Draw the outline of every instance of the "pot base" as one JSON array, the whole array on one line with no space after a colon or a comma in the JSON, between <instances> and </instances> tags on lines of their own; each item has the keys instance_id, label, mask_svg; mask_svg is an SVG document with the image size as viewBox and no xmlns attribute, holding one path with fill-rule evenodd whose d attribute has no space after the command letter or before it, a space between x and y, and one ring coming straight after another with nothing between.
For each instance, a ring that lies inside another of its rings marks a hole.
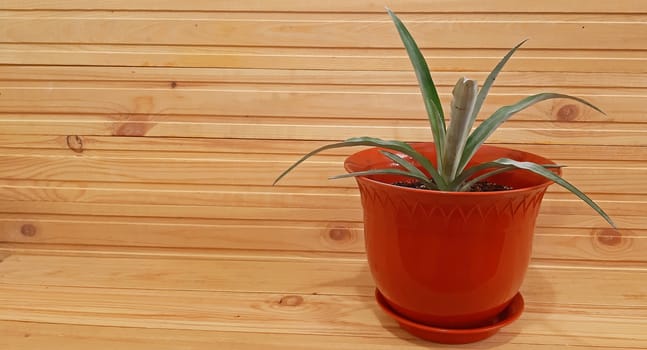
<instances>
[{"instance_id":1,"label":"pot base","mask_svg":"<svg viewBox=\"0 0 647 350\"><path fill-rule=\"evenodd\" d=\"M419 323L403 317L391 308L382 294L376 288L375 293L376 299L381 308L388 314L397 321L401 328L413 335L422 339L438 343L449 344L463 344L476 342L487 338L495 334L501 328L509 324L518 319L524 308L524 300L520 292L515 295L507 308L493 319L488 325L474 328L465 328L455 329L436 327Z\"/></svg>"}]
</instances>

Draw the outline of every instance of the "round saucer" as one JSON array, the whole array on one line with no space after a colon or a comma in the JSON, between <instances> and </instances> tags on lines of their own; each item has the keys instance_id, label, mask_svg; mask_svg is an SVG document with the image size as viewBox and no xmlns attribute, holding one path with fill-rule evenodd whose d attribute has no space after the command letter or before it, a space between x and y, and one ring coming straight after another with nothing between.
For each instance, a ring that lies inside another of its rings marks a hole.
<instances>
[{"instance_id":1,"label":"round saucer","mask_svg":"<svg viewBox=\"0 0 647 350\"><path fill-rule=\"evenodd\" d=\"M413 335L423 339L439 343L450 344L462 344L476 342L487 338L493 335L501 328L511 323L519 318L524 308L524 300L521 294L517 293L513 298L507 308L497 316L493 323L483 327L454 329L436 327L418 323L409 319L405 318L396 312L388 305L384 296L376 288L375 296L378 303L382 309L399 323L400 327Z\"/></svg>"}]
</instances>

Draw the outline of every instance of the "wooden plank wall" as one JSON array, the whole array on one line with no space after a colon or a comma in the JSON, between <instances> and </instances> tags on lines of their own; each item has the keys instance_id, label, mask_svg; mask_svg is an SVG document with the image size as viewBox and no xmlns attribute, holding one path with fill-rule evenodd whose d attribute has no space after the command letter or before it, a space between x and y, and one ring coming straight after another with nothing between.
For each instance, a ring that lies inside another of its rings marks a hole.
<instances>
[{"instance_id":1,"label":"wooden plank wall","mask_svg":"<svg viewBox=\"0 0 647 350\"><path fill-rule=\"evenodd\" d=\"M322 143L363 135L418 141L430 140L413 73L382 1L216 0L103 0L3 0L0 4L0 241L9 244L207 248L279 251L283 254L361 254L363 250L360 203L352 180L328 181L327 176L342 172L341 161L350 150L334 151L310 161L276 188L270 182L298 156ZM534 92L551 91L580 95L606 110L607 117L563 100L543 103L522 113L493 136L491 142L539 152L569 166L564 175L601 203L621 226L619 233L611 231L590 208L559 188L551 188L539 217L534 255L536 259L640 264L647 262L647 133L645 111L647 92L647 3L639 0L593 1L441 0L386 1L408 24L426 53L446 103L454 81L463 73L481 80L507 49L526 37L530 39L501 77L485 107L485 112Z\"/></svg>"}]
</instances>

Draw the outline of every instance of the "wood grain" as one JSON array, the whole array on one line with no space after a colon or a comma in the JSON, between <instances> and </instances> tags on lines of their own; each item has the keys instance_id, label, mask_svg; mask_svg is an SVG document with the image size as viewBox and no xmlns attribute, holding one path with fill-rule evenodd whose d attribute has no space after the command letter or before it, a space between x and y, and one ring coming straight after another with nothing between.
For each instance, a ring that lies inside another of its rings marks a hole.
<instances>
[{"instance_id":1,"label":"wood grain","mask_svg":"<svg viewBox=\"0 0 647 350\"><path fill-rule=\"evenodd\" d=\"M180 137L195 138L224 138L258 140L272 140L277 139L294 141L311 140L339 141L360 135L369 135L386 139L399 139L411 142L426 142L430 140L429 128L418 121L409 126L407 121L399 121L383 123L379 120L359 120L347 121L342 119L288 118L218 117L216 121L202 121L194 122L189 118L175 118L155 117L155 122L123 121L124 117L102 116L94 115L80 118L60 115L19 117L15 116L4 117L0 114L0 121L3 125L0 135L45 135L114 136L120 129L125 136L123 125L131 125L130 136L137 131L149 137L174 138ZM505 126L497 130L488 140L493 143L545 145L638 146L638 150L630 147L625 148L625 153L640 153L639 149L645 145L645 129L640 125L626 125L627 129L609 129L609 125L591 129L577 130L581 125L586 127L586 123L573 125L569 128L557 128L553 125L539 123L540 128L526 127L522 124L517 127Z\"/></svg>"},{"instance_id":2,"label":"wood grain","mask_svg":"<svg viewBox=\"0 0 647 350\"><path fill-rule=\"evenodd\" d=\"M9 261L10 265L1 265L0 297L5 311L2 318L8 321L39 322L46 320L64 324L121 327L141 327L174 330L229 332L288 334L310 334L381 338L388 332L409 339L396 325L376 308L371 295L370 280L362 262L327 265L330 269L303 269L313 285L309 287L290 287L295 279L267 279L266 292L256 292L261 271L249 262L215 260L183 262L154 259L150 263L137 259L138 269L124 275L122 266L131 266L134 261L122 258L108 258L103 267L108 269L95 274L82 272L84 268L94 271L93 265L83 264L80 257L34 256L18 256ZM528 308L523 318L491 341L509 342L506 336L523 332L522 338L545 334L554 337L567 337L580 346L624 345L638 347L643 346L647 340L639 331L645 326L639 319L647 306L640 276L645 271L565 270L542 266L529 270L526 288ZM608 282L610 278L621 278L625 284L632 279L636 284L626 286L633 293L618 295L614 290L616 284ZM279 273L283 268L293 273L298 264L263 261L268 268ZM348 286L349 295L319 293L326 285ZM12 271L20 260L39 266L34 272ZM150 290L138 287L143 280L153 283ZM48 276L44 286L37 278L40 274ZM182 269L184 263L194 264L194 269ZM237 272L245 272L249 277L241 280ZM282 303L287 297L299 302ZM184 289L168 289L188 283ZM216 271L211 271L210 264L218 264ZM199 275L206 272L210 276L203 280ZM542 344L551 341L540 336ZM321 266L321 262L311 262L312 266ZM205 281L209 284L197 285L196 281ZM38 259L49 260L44 266ZM622 278L623 273L634 278ZM635 334L629 339L624 338L628 334ZM339 284L340 278L348 282ZM581 283L572 284L574 278ZM81 280L70 279L77 275Z\"/></svg>"},{"instance_id":3,"label":"wood grain","mask_svg":"<svg viewBox=\"0 0 647 350\"><path fill-rule=\"evenodd\" d=\"M232 88L174 88L168 84L154 88L150 87L57 87L50 83L50 87L36 86L0 86L0 108L6 113L112 114L116 116L134 114L164 114L288 117L392 119L394 117L424 121L424 108L420 102L421 97L415 89L409 88L405 91L371 91L370 87L348 89L339 92L333 87L309 89L304 87L276 89L256 87ZM595 94L560 90L554 92L576 94L605 110L610 117L605 117L594 111L562 100L545 101L518 115L526 120L583 121L611 122L615 121L640 122L638 117L645 94ZM526 93L492 94L483 109L483 116L493 113L499 106L514 103L530 94L542 91L535 89ZM442 93L443 101L448 102L450 97L447 93Z\"/></svg>"},{"instance_id":4,"label":"wood grain","mask_svg":"<svg viewBox=\"0 0 647 350\"><path fill-rule=\"evenodd\" d=\"M314 4L307 4L297 0L277 0L269 3L250 0L238 1L234 3L224 0L213 1L205 0L196 0L180 3L169 0L158 1L148 0L142 0L126 2L119 0L110 0L99 3L89 3L79 0L67 1L53 0L5 0L2 5L2 9L34 10L148 10L152 9L174 11L212 11L297 12L384 12L384 6L369 0L362 0L351 2L340 0L335 0ZM409 12L459 12L530 13L535 12L544 13L549 9L555 13L647 13L647 7L642 2L633 0L619 0L613 3L602 1L593 1L578 3L565 2L557 0L548 0L540 4L530 2L526 4L511 0L494 0L486 3L475 0L443 0L432 3L422 0L400 1L391 1L391 5L396 11Z\"/></svg>"},{"instance_id":5,"label":"wood grain","mask_svg":"<svg viewBox=\"0 0 647 350\"><path fill-rule=\"evenodd\" d=\"M451 87L462 74L481 80L516 41L532 37L500 75L479 119L531 93L554 91L583 97L605 110L606 116L565 100L546 101L520 113L492 136L489 142L539 153L566 165L563 175L605 207L621 228L614 231L586 205L559 187L550 187L537 220L532 261L523 289L527 307L521 319L494 337L462 349L647 349L647 256L647 132L644 108L647 91L647 4L637 1L394 0L384 3L368 0L311 2L292 0L258 1L78 0L5 0L0 3L0 336L1 350L72 349L235 349L427 349L434 346L411 337L376 307L365 255L360 201L353 180L331 182L325 178L343 171L341 165L350 148L335 150L312 159L274 188L273 178L305 152L329 142L362 135L426 142L431 136L412 69L383 5L391 6L405 20L423 48L444 104L449 104Z\"/></svg>"},{"instance_id":6,"label":"wood grain","mask_svg":"<svg viewBox=\"0 0 647 350\"><path fill-rule=\"evenodd\" d=\"M272 259L234 260L216 255L208 259L191 259L178 264L178 258L144 257L120 257L33 255L12 254L0 266L0 285L103 288L119 290L125 289L159 291L169 291L174 286L182 286L183 291L195 291L255 293L289 293L301 295L333 295L373 297L374 286L365 260L323 263L319 260L283 261ZM647 270L637 270L617 268L583 269L560 268L538 263L530 267L523 291L526 299L539 301L546 297L546 286L564 286L575 279L579 282L567 290L553 290L549 303L561 304L622 306L629 304L635 307L637 311L647 306L647 286L643 283ZM615 286L621 282L633 295L617 294ZM257 269L260 263L275 274L269 275L262 269ZM144 289L141 285L142 281L149 281Z\"/></svg>"},{"instance_id":7,"label":"wood grain","mask_svg":"<svg viewBox=\"0 0 647 350\"><path fill-rule=\"evenodd\" d=\"M47 182L0 181L0 190L5 201L33 201L111 204L198 206L206 206L222 204L239 207L270 208L275 207L313 209L353 209L360 205L358 192L354 189L334 187L328 190L305 187L282 188L266 186L181 185L177 186L167 184L147 185L124 183L97 184L84 186L75 186L62 181L58 184ZM647 196L641 198L636 195L629 201L614 194L605 195L592 193L593 198L603 204L610 215L627 216L647 216L647 207L636 204L647 201ZM586 204L578 205L578 199L561 192L550 191L542 204L542 212L548 214L590 214Z\"/></svg>"},{"instance_id":8,"label":"wood grain","mask_svg":"<svg viewBox=\"0 0 647 350\"><path fill-rule=\"evenodd\" d=\"M313 251L363 252L363 239L360 226L355 223L338 221L330 222L299 222L239 220L176 219L155 218L154 220L138 218L109 218L85 217L77 215L73 218L44 214L26 214L3 214L0 223L3 233L0 242L42 243L51 244L79 244L103 246L118 246L204 248L275 250L279 252ZM33 228L34 235L30 236L23 233L24 227Z\"/></svg>"},{"instance_id":9,"label":"wood grain","mask_svg":"<svg viewBox=\"0 0 647 350\"><path fill-rule=\"evenodd\" d=\"M260 84L329 85L378 86L416 86L414 71L408 70L398 70L376 71L308 70L293 69L289 70L265 69L201 68L167 68L162 70L152 67L84 67L70 66L66 67L38 66L0 66L0 81L10 82L14 84L43 81L49 84L56 82L87 82L97 86L110 82L118 82L124 85L136 82L161 82L169 84L175 81L180 88L187 86L201 86L217 83L240 84L245 83ZM538 88L570 87L574 89L591 88L604 88L607 92L611 89L638 89L647 88L647 77L630 73L607 73L601 72L595 75L576 72L518 72L506 70L499 75L496 81L495 87ZM433 74L434 81L438 87L452 88L461 73L440 71ZM481 82L486 79L488 73L476 71L462 73Z\"/></svg>"},{"instance_id":10,"label":"wood grain","mask_svg":"<svg viewBox=\"0 0 647 350\"><path fill-rule=\"evenodd\" d=\"M230 139L223 138L138 137L79 135L82 139L84 152L103 151L127 151L144 152L151 155L162 150L168 156L179 152L184 154L193 153L194 157L204 157L206 152L210 156L223 154L252 155L294 155L298 156L329 143L325 141L305 140L294 142L287 140ZM586 160L604 162L609 165L635 161L638 165L647 158L647 147L606 146L594 145L571 145L567 147L563 145L519 144L500 144L489 143L496 146L514 148L542 155L559 163L569 164L573 161ZM53 130L50 135L12 134L0 134L0 146L6 154L17 153L37 154L41 151L30 153L30 149L38 149L69 150L68 134L58 134ZM319 155L320 159L328 159L341 162L353 150L344 148L329 150Z\"/></svg>"},{"instance_id":11,"label":"wood grain","mask_svg":"<svg viewBox=\"0 0 647 350\"><path fill-rule=\"evenodd\" d=\"M149 18L125 19L119 16L112 18L54 18L13 15L2 19L4 25L0 30L0 36L10 43L118 44L171 45L177 44L190 45L230 46L319 47L392 48L402 46L397 33L386 14L379 20L356 18L351 21L340 20L333 15L327 19L304 21L296 15L285 14L282 20L267 20L257 15L247 19L231 19L225 15L213 14L210 19L169 19ZM509 48L524 38L532 37L528 44L528 48L555 49L590 49L602 47L616 50L629 49L640 46L647 31L647 25L639 21L633 22L542 21L535 22L510 20L502 22L464 22L458 19L416 22L408 20L410 30L418 39L419 47L456 48ZM484 32L497 32L498 35L487 36L477 35ZM555 33L569 33L569 35L555 35Z\"/></svg>"},{"instance_id":12,"label":"wood grain","mask_svg":"<svg viewBox=\"0 0 647 350\"><path fill-rule=\"evenodd\" d=\"M284 254L336 252L364 253L364 242L361 224L355 222L331 221L275 221L259 220L160 218L104 217L75 215L74 217L45 214L3 214L0 218L0 224L3 234L0 241L53 246L64 244L77 244L101 246L111 246L158 247L190 249L198 248L213 249L248 249ZM542 214L536 232L533 256L538 259L565 261L575 264L594 265L598 262L624 262L629 264L647 261L643 252L647 245L647 233L642 226L634 229L609 230L603 221L592 214L566 225L555 225L553 221L560 220L561 216ZM33 232L32 236L23 232ZM623 219L622 224L628 225Z\"/></svg>"},{"instance_id":13,"label":"wood grain","mask_svg":"<svg viewBox=\"0 0 647 350\"><path fill-rule=\"evenodd\" d=\"M0 321L0 332L6 336L0 339L0 344L14 350L33 350L45 347L61 347L72 350L83 350L89 347L101 349L175 350L184 347L194 350L206 350L218 346L228 349L243 350L252 350L261 348L269 350L297 350L306 349L323 350L333 348L345 350L427 349L430 345L422 340L412 339L398 330L389 330L390 334L397 334L397 337L377 337L337 335L333 336L265 333L246 332L242 337L240 333L210 331L157 329L128 327L110 327L83 325L62 325L30 322ZM573 344L573 340L582 339L578 336L560 335L548 332L529 335L519 335L504 329L498 336L479 343L462 346L461 349L508 349L547 350L563 344L568 344L573 349L595 349L595 346ZM608 349L621 350L636 350L640 348L620 345L608 341L604 343ZM94 335L89 338L86 334Z\"/></svg>"},{"instance_id":14,"label":"wood grain","mask_svg":"<svg viewBox=\"0 0 647 350\"><path fill-rule=\"evenodd\" d=\"M51 203L43 201L4 201L0 202L0 209L7 213L43 215L47 214L114 217L130 217L154 219L159 218L218 219L225 220L229 219L281 221L291 220L296 217L300 221L355 222L360 222L362 215L360 207L351 209L299 208L275 208L232 206L217 203L209 206L189 205L151 205L143 207L140 205L88 203L71 203L67 202ZM579 215L573 214L545 214L538 219L538 225L552 227L577 227L591 229L605 227L603 221L590 208L588 213ZM645 228L645 218L637 216L629 216L615 215L614 218L620 228L630 230Z\"/></svg>"},{"instance_id":15,"label":"wood grain","mask_svg":"<svg viewBox=\"0 0 647 350\"><path fill-rule=\"evenodd\" d=\"M249 159L236 159L236 156L221 155L213 158L200 158L134 157L130 155L95 157L90 156L38 155L14 154L0 157L0 165L7 165L0 168L0 176L5 179L22 180L97 182L162 183L168 184L243 185L253 185L269 186L283 170L287 168L299 158L292 156L276 156L271 160L263 160L256 157ZM579 186L584 191L594 193L624 193L647 194L644 181L647 168L640 165L618 166L601 166L580 161L578 165L570 161L571 166L564 170L564 176ZM346 179L331 181L327 178L344 172L340 161L320 160L312 160L301 165L299 169L288 176L282 184L290 186L355 187L354 179ZM622 182L614 180L621 176Z\"/></svg>"},{"instance_id":16,"label":"wood grain","mask_svg":"<svg viewBox=\"0 0 647 350\"><path fill-rule=\"evenodd\" d=\"M231 47L147 45L65 44L38 43L34 44L0 44L0 63L11 65L48 65L149 67L246 68L332 70L372 70L379 71L410 70L410 63L401 49L375 49L367 50L348 48L341 49L329 48L277 48L271 47L255 48L235 46ZM506 71L543 72L567 72L596 73L601 72L647 74L646 59L642 51L622 50L605 51L598 49L585 50L534 50L526 55L522 50L506 67ZM433 71L490 71L505 53L503 49L495 50L480 49L476 50L429 49L424 51Z\"/></svg>"}]
</instances>

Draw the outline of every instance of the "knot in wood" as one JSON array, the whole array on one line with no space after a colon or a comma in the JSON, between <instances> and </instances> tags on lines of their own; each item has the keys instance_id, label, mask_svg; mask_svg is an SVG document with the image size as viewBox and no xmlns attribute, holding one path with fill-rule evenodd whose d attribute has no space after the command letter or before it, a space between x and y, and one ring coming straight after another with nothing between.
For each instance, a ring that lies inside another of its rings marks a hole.
<instances>
[{"instance_id":1,"label":"knot in wood","mask_svg":"<svg viewBox=\"0 0 647 350\"><path fill-rule=\"evenodd\" d=\"M68 148L77 153L82 153L84 150L83 138L81 136L77 135L71 135L67 136L67 144Z\"/></svg>"},{"instance_id":2,"label":"knot in wood","mask_svg":"<svg viewBox=\"0 0 647 350\"><path fill-rule=\"evenodd\" d=\"M148 114L140 114L138 115L133 115L127 116L122 122L115 124L113 135L116 136L137 137L146 136L149 130L156 125L152 121L153 117ZM144 111L152 110L152 99L139 98L135 101L137 105L136 109Z\"/></svg>"},{"instance_id":3,"label":"knot in wood","mask_svg":"<svg viewBox=\"0 0 647 350\"><path fill-rule=\"evenodd\" d=\"M341 226L337 226L330 229L328 234L331 240L336 241L348 241L352 238L352 234L350 230L346 227Z\"/></svg>"},{"instance_id":4,"label":"knot in wood","mask_svg":"<svg viewBox=\"0 0 647 350\"><path fill-rule=\"evenodd\" d=\"M36 227L32 224L25 224L21 226L21 230L20 230L22 235L28 237L32 237L36 235L37 231Z\"/></svg>"},{"instance_id":5,"label":"knot in wood","mask_svg":"<svg viewBox=\"0 0 647 350\"><path fill-rule=\"evenodd\" d=\"M604 229L596 232L595 235L598 242L603 245L608 246L616 246L620 245L623 241L623 237L621 233L616 230L612 229Z\"/></svg>"},{"instance_id":6,"label":"knot in wood","mask_svg":"<svg viewBox=\"0 0 647 350\"><path fill-rule=\"evenodd\" d=\"M565 105L560 107L557 111L557 112L556 116L558 121L568 122L576 120L579 114L579 107L573 104L567 104Z\"/></svg>"},{"instance_id":7,"label":"knot in wood","mask_svg":"<svg viewBox=\"0 0 647 350\"><path fill-rule=\"evenodd\" d=\"M286 296L282 297L279 301L279 305L284 306L293 307L301 305L304 301L303 297L296 295L289 295L291 296Z\"/></svg>"}]
</instances>

